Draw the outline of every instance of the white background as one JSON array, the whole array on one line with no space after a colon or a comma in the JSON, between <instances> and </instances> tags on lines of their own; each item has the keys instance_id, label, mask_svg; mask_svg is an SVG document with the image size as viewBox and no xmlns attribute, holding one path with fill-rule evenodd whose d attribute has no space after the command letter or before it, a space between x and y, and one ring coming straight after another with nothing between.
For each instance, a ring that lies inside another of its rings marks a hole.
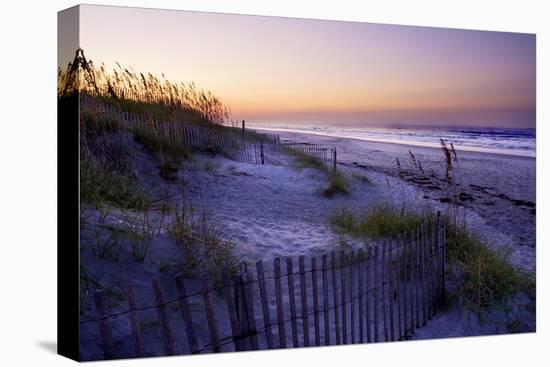
<instances>
[{"instance_id":1,"label":"white background","mask_svg":"<svg viewBox=\"0 0 550 367\"><path fill-rule=\"evenodd\" d=\"M0 13L0 164L0 364L4 366L33 366L68 365L74 363L55 354L56 332L56 28L56 12L77 3L73 1L54 0L42 1L23 1L9 0L2 2ZM549 270L544 266L548 259L548 191L548 174L543 169L549 165L548 132L550 95L549 16L543 1L468 0L452 1L435 0L371 1L305 1L293 0L253 1L228 0L176 1L97 1L96 4L129 5L147 7L359 21L537 33L537 236L538 282L537 333L527 335L469 338L370 345L183 357L105 362L104 366L145 365L168 366L180 365L193 366L288 366L314 364L336 366L372 365L473 366L521 366L548 365L550 344L549 331Z\"/></svg>"}]
</instances>

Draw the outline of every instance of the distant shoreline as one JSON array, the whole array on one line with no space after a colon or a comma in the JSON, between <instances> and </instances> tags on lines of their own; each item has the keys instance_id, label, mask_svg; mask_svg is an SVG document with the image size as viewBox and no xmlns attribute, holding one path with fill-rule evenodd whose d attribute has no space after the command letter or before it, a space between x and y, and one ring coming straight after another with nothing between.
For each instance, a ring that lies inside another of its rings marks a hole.
<instances>
[{"instance_id":1,"label":"distant shoreline","mask_svg":"<svg viewBox=\"0 0 550 367\"><path fill-rule=\"evenodd\" d=\"M440 146L435 146L428 143L417 142L417 144L410 142L390 141L381 139L353 137L332 135L320 132L308 131L298 131L290 129L271 127L251 127L250 130L266 131L279 132L298 136L301 135L330 138L344 140L351 140L375 143L378 144L386 144L394 146L400 146L406 149L414 148L415 149L439 150ZM495 156L502 156L510 158L525 159L531 159L536 160L536 155L534 156L520 153L513 154L508 152L508 150L491 149L460 146L455 146L456 150L468 155L473 154L473 155L480 154Z\"/></svg>"}]
</instances>

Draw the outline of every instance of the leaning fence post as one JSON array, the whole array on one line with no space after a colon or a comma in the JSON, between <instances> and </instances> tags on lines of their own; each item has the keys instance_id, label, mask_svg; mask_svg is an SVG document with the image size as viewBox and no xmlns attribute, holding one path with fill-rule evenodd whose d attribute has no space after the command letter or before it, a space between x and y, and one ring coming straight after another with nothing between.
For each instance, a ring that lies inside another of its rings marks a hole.
<instances>
[{"instance_id":1,"label":"leaning fence post","mask_svg":"<svg viewBox=\"0 0 550 367\"><path fill-rule=\"evenodd\" d=\"M317 265L316 258L314 255L311 259L312 284L313 292L314 323L315 331L315 345L320 347L320 330L319 307L318 287L317 276Z\"/></svg>"},{"instance_id":2,"label":"leaning fence post","mask_svg":"<svg viewBox=\"0 0 550 367\"><path fill-rule=\"evenodd\" d=\"M374 341L376 344L379 340L379 329L378 310L379 306L378 291L378 283L379 279L378 268L378 246L374 246L374 290L373 288L374 293Z\"/></svg>"},{"instance_id":3,"label":"leaning fence post","mask_svg":"<svg viewBox=\"0 0 550 367\"><path fill-rule=\"evenodd\" d=\"M280 262L280 258L274 258L274 273L275 291L277 311L278 332L279 336L279 348L286 348L286 336L284 314L282 294L281 275Z\"/></svg>"},{"instance_id":4,"label":"leaning fence post","mask_svg":"<svg viewBox=\"0 0 550 367\"><path fill-rule=\"evenodd\" d=\"M327 255L323 253L322 260L322 269L323 291L323 302L324 324L324 338L325 336L324 345L330 345L330 337L329 314L329 300L328 289L329 285L328 282L327 259Z\"/></svg>"},{"instance_id":5,"label":"leaning fence post","mask_svg":"<svg viewBox=\"0 0 550 367\"><path fill-rule=\"evenodd\" d=\"M394 273L395 273L393 263L393 240L389 240L388 249L389 254L388 258L389 272L388 270L389 278L389 295L388 299L389 305L389 316L390 324L389 322L390 332L390 340L395 342L394 321Z\"/></svg>"},{"instance_id":6,"label":"leaning fence post","mask_svg":"<svg viewBox=\"0 0 550 367\"><path fill-rule=\"evenodd\" d=\"M332 278L334 305L334 318L335 322L336 340L336 344L339 345L341 344L340 335L339 314L338 311L338 290L336 274L336 256L335 251L331 252L332 270Z\"/></svg>"},{"instance_id":7,"label":"leaning fence post","mask_svg":"<svg viewBox=\"0 0 550 367\"><path fill-rule=\"evenodd\" d=\"M177 274L175 278L179 299L180 308L182 313L183 320L185 324L190 350L192 354L197 353L198 349L198 343L196 334L193 326L191 313L187 297L186 290L184 282L184 276L181 274Z\"/></svg>"},{"instance_id":8,"label":"leaning fence post","mask_svg":"<svg viewBox=\"0 0 550 367\"><path fill-rule=\"evenodd\" d=\"M128 299L130 311L130 320L132 339L132 344L134 349L134 353L135 357L139 357L144 356L142 339L140 326L136 311L137 305L135 294L135 287L133 283L129 282L128 285Z\"/></svg>"},{"instance_id":9,"label":"leaning fence post","mask_svg":"<svg viewBox=\"0 0 550 367\"><path fill-rule=\"evenodd\" d=\"M101 317L99 321L99 326L100 334L102 342L102 346L104 353L105 359L112 359L114 356L114 350L113 345L112 334L111 329L107 321L106 316L106 308L104 290L100 290L94 293L96 310L97 310Z\"/></svg>"},{"instance_id":10,"label":"leaning fence post","mask_svg":"<svg viewBox=\"0 0 550 367\"><path fill-rule=\"evenodd\" d=\"M310 343L309 338L308 311L307 300L307 290L306 292L307 287L305 273L305 261L304 256L300 256L299 259L300 286L301 300L301 312L303 332L304 343L304 347L309 347Z\"/></svg>"},{"instance_id":11,"label":"leaning fence post","mask_svg":"<svg viewBox=\"0 0 550 367\"><path fill-rule=\"evenodd\" d=\"M349 268L350 272L350 321L351 341L352 345L356 343L355 332L355 298L354 294L355 286L355 276L354 272L355 264L355 253L353 249L350 254Z\"/></svg>"},{"instance_id":12,"label":"leaning fence post","mask_svg":"<svg viewBox=\"0 0 550 367\"><path fill-rule=\"evenodd\" d=\"M337 161L337 152L336 148L333 148L333 171L336 171Z\"/></svg>"},{"instance_id":13,"label":"leaning fence post","mask_svg":"<svg viewBox=\"0 0 550 367\"><path fill-rule=\"evenodd\" d=\"M235 286L234 291L236 310L238 317L240 344L242 350L250 350L252 346L251 341L248 334L249 334L248 316L246 308L246 299L244 290L243 277L244 271L242 271L240 275L235 275L233 278L233 282Z\"/></svg>"},{"instance_id":14,"label":"leaning fence post","mask_svg":"<svg viewBox=\"0 0 550 367\"><path fill-rule=\"evenodd\" d=\"M254 350L258 350L258 343L256 323L255 317L253 289L252 289L254 282L252 273L248 272L244 276L245 278L244 291L246 308L248 320L248 327L249 325L248 333L250 337L252 348Z\"/></svg>"},{"instance_id":15,"label":"leaning fence post","mask_svg":"<svg viewBox=\"0 0 550 367\"><path fill-rule=\"evenodd\" d=\"M384 341L389 341L387 313L386 310L388 302L387 303L386 277L387 273L386 266L386 260L387 244L384 240L382 245L381 268L381 283L382 305L383 321Z\"/></svg>"},{"instance_id":16,"label":"leaning fence post","mask_svg":"<svg viewBox=\"0 0 550 367\"><path fill-rule=\"evenodd\" d=\"M165 354L168 355L174 355L174 346L171 329L164 299L163 293L160 285L160 281L158 277L152 278L152 283L154 290L156 302L157 311L161 329L164 346Z\"/></svg>"},{"instance_id":17,"label":"leaning fence post","mask_svg":"<svg viewBox=\"0 0 550 367\"><path fill-rule=\"evenodd\" d=\"M265 164L264 151L264 147L263 140L261 140L260 143L260 154L261 164L263 165Z\"/></svg>"},{"instance_id":18,"label":"leaning fence post","mask_svg":"<svg viewBox=\"0 0 550 367\"><path fill-rule=\"evenodd\" d=\"M212 303L210 291L210 285L206 275L201 276L201 280L203 291L203 297L205 306L210 338L211 343L213 352L217 353L221 351L219 340L219 335L217 325L217 321L215 311Z\"/></svg>"},{"instance_id":19,"label":"leaning fence post","mask_svg":"<svg viewBox=\"0 0 550 367\"><path fill-rule=\"evenodd\" d=\"M364 320L363 322L364 317L363 313L364 309L363 304L363 264L364 256L363 249L359 249L358 256L358 272L359 304L358 312L359 320L359 342L362 343L364 342Z\"/></svg>"},{"instance_id":20,"label":"leaning fence post","mask_svg":"<svg viewBox=\"0 0 550 367\"><path fill-rule=\"evenodd\" d=\"M295 298L294 281L293 266L292 257L288 257L286 263L287 261L287 273L288 285L289 297L291 320L291 327L292 331L293 345L295 348L299 347L298 335L297 328L297 322L296 305Z\"/></svg>"},{"instance_id":21,"label":"leaning fence post","mask_svg":"<svg viewBox=\"0 0 550 367\"><path fill-rule=\"evenodd\" d=\"M271 321L269 311L269 305L267 295L263 266L263 263L260 259L256 264L258 279L262 309L263 314L267 345L269 349L273 349L273 338L272 334Z\"/></svg>"},{"instance_id":22,"label":"leaning fence post","mask_svg":"<svg viewBox=\"0 0 550 367\"><path fill-rule=\"evenodd\" d=\"M441 253L442 251L441 260L441 293L442 291L441 297L441 301L442 305L445 305L446 301L445 277L446 255L446 231L445 226L443 223L441 230Z\"/></svg>"},{"instance_id":23,"label":"leaning fence post","mask_svg":"<svg viewBox=\"0 0 550 367\"><path fill-rule=\"evenodd\" d=\"M370 301L371 296L371 292L370 285L372 282L371 272L372 262L372 254L373 252L372 247L369 247L367 251L366 266L365 272L366 278L366 288L365 292L366 292L365 298L366 308L366 327L367 343L370 343L372 341L371 332L371 313L370 309L371 299Z\"/></svg>"},{"instance_id":24,"label":"leaning fence post","mask_svg":"<svg viewBox=\"0 0 550 367\"><path fill-rule=\"evenodd\" d=\"M241 342L239 333L239 329L238 316L236 310L236 306L235 301L231 292L230 273L228 266L222 269L222 279L224 287L224 294L226 302L228 309L228 313L230 321L232 332L232 336L236 351L242 350L241 346Z\"/></svg>"},{"instance_id":25,"label":"leaning fence post","mask_svg":"<svg viewBox=\"0 0 550 367\"><path fill-rule=\"evenodd\" d=\"M342 296L341 298L342 302L341 306L342 318L342 340L343 344L347 344L347 307L346 302L347 304L346 283L345 271L346 263L346 257L344 251L341 251L340 256L340 269L342 292Z\"/></svg>"}]
</instances>

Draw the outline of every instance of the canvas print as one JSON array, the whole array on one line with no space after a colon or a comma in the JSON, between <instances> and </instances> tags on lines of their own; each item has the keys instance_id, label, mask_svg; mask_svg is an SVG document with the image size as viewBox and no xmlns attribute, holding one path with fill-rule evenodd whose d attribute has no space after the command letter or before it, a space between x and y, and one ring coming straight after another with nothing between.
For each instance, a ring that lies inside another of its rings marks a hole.
<instances>
[{"instance_id":1,"label":"canvas print","mask_svg":"<svg viewBox=\"0 0 550 367\"><path fill-rule=\"evenodd\" d=\"M532 34L102 6L82 5L60 12L58 90L60 110L68 100L78 104L77 116L62 125L78 127L79 229L78 360L94 360L327 346L530 332L535 332L536 104L535 78L536 36Z\"/></svg>"}]
</instances>

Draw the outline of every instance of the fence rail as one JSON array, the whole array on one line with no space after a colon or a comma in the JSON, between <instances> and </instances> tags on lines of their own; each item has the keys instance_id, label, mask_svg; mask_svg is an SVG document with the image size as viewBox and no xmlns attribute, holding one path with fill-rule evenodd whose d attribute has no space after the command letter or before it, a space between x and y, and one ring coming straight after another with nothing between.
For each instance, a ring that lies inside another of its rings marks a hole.
<instances>
[{"instance_id":1,"label":"fence rail","mask_svg":"<svg viewBox=\"0 0 550 367\"><path fill-rule=\"evenodd\" d=\"M164 284L164 290L158 277L152 279L155 303L145 307L138 307L133 284L128 285L128 309L107 315L108 304L103 289L95 292L96 318L81 320L81 325L93 323L98 325L98 338L105 358L139 357L147 355L195 354L209 352L253 350L392 341L406 339L432 319L445 299L445 229L438 214L436 222L429 225L423 224L416 230L364 250L332 252L321 256L274 259L272 265L260 260L253 268L244 262L236 273L226 268L221 271L221 285L214 287L208 277L202 276L198 291L188 292L188 281L181 275L176 276L172 284ZM156 320L162 341L162 350L153 350L143 340L140 314L148 310L157 310ZM125 317L130 327L129 335L119 335L119 341L112 337L111 321ZM163 293L167 289L175 289L178 296L167 300ZM116 350L124 340L131 341L131 348ZM177 341L174 336L177 331L182 335ZM179 322L174 321L175 314L179 314Z\"/></svg>"},{"instance_id":2,"label":"fence rail","mask_svg":"<svg viewBox=\"0 0 550 367\"><path fill-rule=\"evenodd\" d=\"M163 138L190 149L206 150L219 154L236 161L252 164L278 166L295 166L304 155L316 159L318 163L330 168L336 169L336 148L304 143L281 143L278 135L256 134L254 138L250 137L249 132L239 128L224 126L214 126L210 127L172 121L162 121L148 117L142 114L134 114L121 110L112 104L98 102L98 98L85 94L80 95L80 104L85 109L90 109L92 105L95 111L123 122L124 128L130 131L134 129L141 129L154 132Z\"/></svg>"}]
</instances>

